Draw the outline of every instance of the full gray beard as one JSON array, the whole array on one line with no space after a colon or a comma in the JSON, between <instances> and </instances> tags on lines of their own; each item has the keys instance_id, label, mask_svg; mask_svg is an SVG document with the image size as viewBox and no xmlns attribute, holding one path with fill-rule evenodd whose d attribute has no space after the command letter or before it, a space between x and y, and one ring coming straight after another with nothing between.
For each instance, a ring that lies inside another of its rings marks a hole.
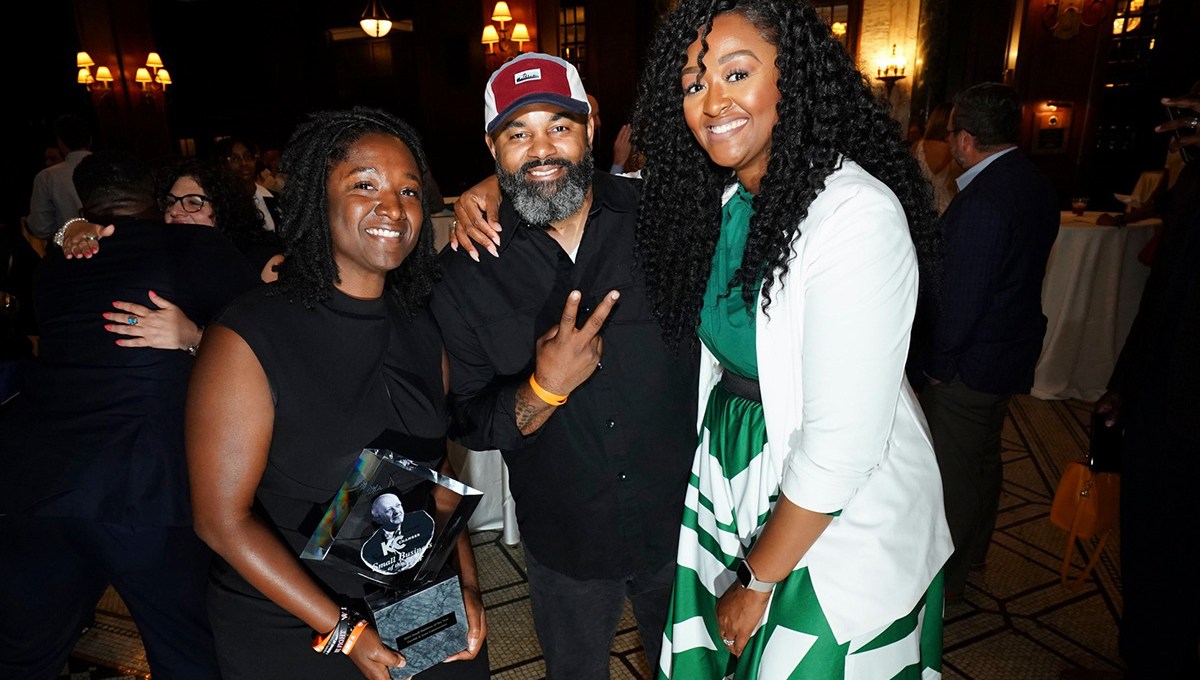
<instances>
[{"instance_id":1,"label":"full gray beard","mask_svg":"<svg viewBox=\"0 0 1200 680\"><path fill-rule=\"evenodd\" d=\"M518 213L527 223L538 225L547 225L564 219L576 213L582 206L591 184L594 168L594 160L589 147L578 164L560 159L551 159L547 161L532 161L525 164L515 173L507 173L496 162L496 172L502 191ZM561 165L567 169L565 176L553 182L541 182L526 179L526 170L542 165Z\"/></svg>"}]
</instances>

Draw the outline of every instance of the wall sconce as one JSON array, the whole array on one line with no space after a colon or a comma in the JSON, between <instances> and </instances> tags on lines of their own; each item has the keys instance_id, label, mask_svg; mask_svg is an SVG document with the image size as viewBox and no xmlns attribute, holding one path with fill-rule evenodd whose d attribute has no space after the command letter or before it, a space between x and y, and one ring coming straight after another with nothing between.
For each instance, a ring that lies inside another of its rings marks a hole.
<instances>
[{"instance_id":1,"label":"wall sconce","mask_svg":"<svg viewBox=\"0 0 1200 680\"><path fill-rule=\"evenodd\" d=\"M884 82L886 91L886 95L890 98L894 86L896 82L905 78L906 65L906 61L903 56L897 56L896 52L897 46L893 43L891 55L886 61L882 60L877 64L877 80Z\"/></svg>"},{"instance_id":2,"label":"wall sconce","mask_svg":"<svg viewBox=\"0 0 1200 680\"><path fill-rule=\"evenodd\" d=\"M162 59L157 52L150 52L147 57L146 66L137 68L135 82L141 84L143 91L156 90L160 89L165 92L167 85L172 83L168 70L164 66Z\"/></svg>"},{"instance_id":3,"label":"wall sconce","mask_svg":"<svg viewBox=\"0 0 1200 680\"><path fill-rule=\"evenodd\" d=\"M91 91L97 78L92 75L91 71L91 67L95 65L94 61L87 52L81 51L77 53L77 83L83 85L86 90ZM108 81L103 83L102 87L107 87L109 82L111 82L111 74ZM102 67L107 73L107 67ZM96 73L99 74L99 68Z\"/></svg>"},{"instance_id":4,"label":"wall sconce","mask_svg":"<svg viewBox=\"0 0 1200 680\"><path fill-rule=\"evenodd\" d=\"M392 21L384 8L380 5L378 0L370 0L363 12L360 24L363 31L370 37L377 38L385 36L392 29Z\"/></svg>"},{"instance_id":5,"label":"wall sconce","mask_svg":"<svg viewBox=\"0 0 1200 680\"><path fill-rule=\"evenodd\" d=\"M96 64L87 52L81 51L77 53L77 83L81 84L89 92L99 88L102 94L111 88L111 84L114 79L109 68L105 66L97 66L94 76L91 69Z\"/></svg>"},{"instance_id":6,"label":"wall sconce","mask_svg":"<svg viewBox=\"0 0 1200 680\"><path fill-rule=\"evenodd\" d=\"M1078 34L1080 26L1094 27L1108 16L1110 9L1109 0L1047 0L1042 12L1042 25L1048 31L1052 32L1055 37L1066 40Z\"/></svg>"},{"instance_id":7,"label":"wall sconce","mask_svg":"<svg viewBox=\"0 0 1200 680\"><path fill-rule=\"evenodd\" d=\"M91 91L99 89L103 95L110 89L114 78L108 66L97 66L93 75L91 68L96 64L87 52L81 51L77 53L77 83L83 85L86 90ZM133 80L141 85L143 90L148 94L150 90L165 90L173 81L160 56L157 52L150 52L147 57L146 66L138 68Z\"/></svg>"},{"instance_id":8,"label":"wall sconce","mask_svg":"<svg viewBox=\"0 0 1200 680\"><path fill-rule=\"evenodd\" d=\"M152 51L147 56L145 66L137 67L133 81L141 85L141 95L144 102L148 104L153 104L157 97L156 93L161 92L165 102L165 94L168 85L172 83L168 70L164 66L163 60L158 53Z\"/></svg>"},{"instance_id":9,"label":"wall sconce","mask_svg":"<svg viewBox=\"0 0 1200 680\"><path fill-rule=\"evenodd\" d=\"M500 24L499 30L492 24L484 25L481 42L489 47L487 54L492 55L498 54L504 57L504 61L508 61L523 51L523 44L531 40L527 26L523 23L515 23L510 34L503 24L513 20L507 3L499 0L494 7L491 20ZM512 43L516 43L515 50Z\"/></svg>"}]
</instances>

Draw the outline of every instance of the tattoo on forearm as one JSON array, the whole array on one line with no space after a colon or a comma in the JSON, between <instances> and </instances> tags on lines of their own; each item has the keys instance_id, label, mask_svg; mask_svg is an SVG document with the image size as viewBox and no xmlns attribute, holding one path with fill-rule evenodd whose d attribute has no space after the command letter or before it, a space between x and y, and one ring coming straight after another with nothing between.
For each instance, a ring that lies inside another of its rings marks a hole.
<instances>
[{"instance_id":1,"label":"tattoo on forearm","mask_svg":"<svg viewBox=\"0 0 1200 680\"><path fill-rule=\"evenodd\" d=\"M535 395L527 388L522 388L516 394L514 412L515 422L519 430L526 435L541 426L547 416L547 411L553 409Z\"/></svg>"}]
</instances>

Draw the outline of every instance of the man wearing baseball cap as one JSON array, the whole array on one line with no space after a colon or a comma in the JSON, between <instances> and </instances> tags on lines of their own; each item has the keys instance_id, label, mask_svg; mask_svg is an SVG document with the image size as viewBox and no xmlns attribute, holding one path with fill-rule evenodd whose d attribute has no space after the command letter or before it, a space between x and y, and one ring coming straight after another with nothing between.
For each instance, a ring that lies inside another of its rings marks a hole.
<instances>
[{"instance_id":1,"label":"man wearing baseball cap","mask_svg":"<svg viewBox=\"0 0 1200 680\"><path fill-rule=\"evenodd\" d=\"M687 351L672 353L664 343L634 250L639 182L594 170L589 101L573 65L552 56L531 52L506 63L493 74L485 90L485 141L495 159L502 200L497 257L476 261L463 251L443 250L444 279L434 288L432 307L442 331L450 365L451 436L469 449L501 449L506 461L526 558L534 620L551 680L608 679L610 650L626 598L630 600L651 668L657 665L673 574L680 513L696 439L696 359Z\"/></svg>"}]
</instances>

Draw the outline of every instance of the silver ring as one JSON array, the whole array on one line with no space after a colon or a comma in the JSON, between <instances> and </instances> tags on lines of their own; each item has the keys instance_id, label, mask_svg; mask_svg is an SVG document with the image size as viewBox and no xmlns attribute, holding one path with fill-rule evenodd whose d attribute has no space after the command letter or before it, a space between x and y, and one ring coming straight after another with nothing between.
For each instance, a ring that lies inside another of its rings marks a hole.
<instances>
[{"instance_id":1,"label":"silver ring","mask_svg":"<svg viewBox=\"0 0 1200 680\"><path fill-rule=\"evenodd\" d=\"M735 644L735 640L731 639L722 638L722 640L723 644L729 647L731 647Z\"/></svg>"},{"instance_id":2,"label":"silver ring","mask_svg":"<svg viewBox=\"0 0 1200 680\"><path fill-rule=\"evenodd\" d=\"M459 221L456 219L452 221L451 226L452 229L456 229L458 227Z\"/></svg>"},{"instance_id":3,"label":"silver ring","mask_svg":"<svg viewBox=\"0 0 1200 680\"><path fill-rule=\"evenodd\" d=\"M1200 118L1192 118L1189 122L1190 128L1195 131L1199 125L1200 127Z\"/></svg>"},{"instance_id":4,"label":"silver ring","mask_svg":"<svg viewBox=\"0 0 1200 680\"><path fill-rule=\"evenodd\" d=\"M81 237L85 240L92 241L97 241L99 240L97 236L90 234L88 234Z\"/></svg>"},{"instance_id":5,"label":"silver ring","mask_svg":"<svg viewBox=\"0 0 1200 680\"><path fill-rule=\"evenodd\" d=\"M130 315L127 319L127 324L129 325L136 326L138 323L138 317Z\"/></svg>"}]
</instances>

